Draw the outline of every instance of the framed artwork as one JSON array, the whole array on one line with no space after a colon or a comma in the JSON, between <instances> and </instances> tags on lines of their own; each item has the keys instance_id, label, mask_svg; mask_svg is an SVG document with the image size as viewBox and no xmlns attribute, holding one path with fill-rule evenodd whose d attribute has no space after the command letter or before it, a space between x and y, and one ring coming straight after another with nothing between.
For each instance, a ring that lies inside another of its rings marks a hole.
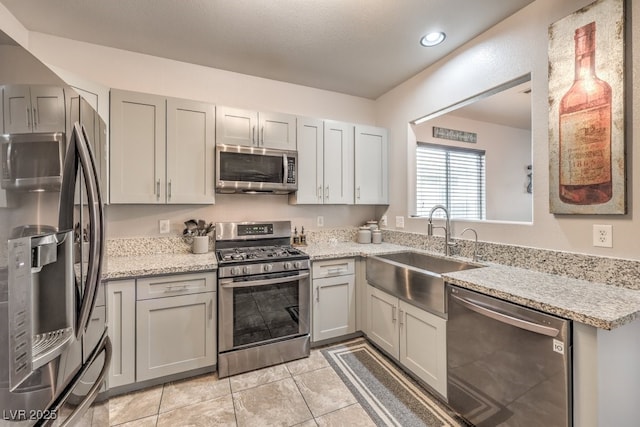
<instances>
[{"instance_id":1,"label":"framed artwork","mask_svg":"<svg viewBox=\"0 0 640 427\"><path fill-rule=\"evenodd\" d=\"M554 23L549 28L548 63L549 95L549 122L550 212L556 214L626 214L625 161L624 85L624 35L625 31L624 0L599 0Z\"/></svg>"}]
</instances>

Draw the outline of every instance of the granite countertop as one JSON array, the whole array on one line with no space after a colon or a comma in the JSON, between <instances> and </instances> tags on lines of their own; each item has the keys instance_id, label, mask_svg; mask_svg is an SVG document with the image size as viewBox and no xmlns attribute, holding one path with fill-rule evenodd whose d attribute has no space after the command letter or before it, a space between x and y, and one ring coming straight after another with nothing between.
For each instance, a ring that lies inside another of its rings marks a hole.
<instances>
[{"instance_id":1,"label":"granite countertop","mask_svg":"<svg viewBox=\"0 0 640 427\"><path fill-rule=\"evenodd\" d=\"M497 264L480 262L485 267L443 274L444 278L450 283L522 305L602 329L610 330L631 322L640 317L640 291L631 289L557 275ZM158 275L217 270L215 251L206 254L176 253L149 254L134 256L112 256L108 258L103 276L106 280ZM442 257L442 255L401 245L384 242L380 244L359 244L355 242L327 242L312 244L299 248L309 255L312 261L359 256L363 257L409 250Z\"/></svg>"},{"instance_id":2,"label":"granite countertop","mask_svg":"<svg viewBox=\"0 0 640 427\"><path fill-rule=\"evenodd\" d=\"M631 322L640 316L640 291L594 282L497 264L480 262L484 267L443 274L447 282L525 306L602 329L610 330ZM355 256L367 256L411 250L441 257L444 255L395 244L386 243L378 244L360 244L353 242L342 242L313 245L302 248L313 260L317 260Z\"/></svg>"},{"instance_id":3,"label":"granite countertop","mask_svg":"<svg viewBox=\"0 0 640 427\"><path fill-rule=\"evenodd\" d=\"M205 254L177 253L168 253L134 256L108 257L105 268L103 272L103 279L108 280L157 275L183 273L189 273L205 271L212 271L217 269L217 262L215 252L210 252Z\"/></svg>"}]
</instances>

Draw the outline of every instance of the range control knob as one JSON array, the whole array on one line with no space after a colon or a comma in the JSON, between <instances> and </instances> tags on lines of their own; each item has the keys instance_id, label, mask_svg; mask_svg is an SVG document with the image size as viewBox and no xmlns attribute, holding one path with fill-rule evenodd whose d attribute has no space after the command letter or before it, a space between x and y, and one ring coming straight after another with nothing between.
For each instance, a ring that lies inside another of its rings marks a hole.
<instances>
[{"instance_id":1,"label":"range control knob","mask_svg":"<svg viewBox=\"0 0 640 427\"><path fill-rule=\"evenodd\" d=\"M244 266L243 269L243 274L245 274L245 275L250 273L250 268L248 266Z\"/></svg>"},{"instance_id":2,"label":"range control knob","mask_svg":"<svg viewBox=\"0 0 640 427\"><path fill-rule=\"evenodd\" d=\"M263 270L266 272L268 272L272 271L273 267L271 264L266 264L263 266Z\"/></svg>"},{"instance_id":3,"label":"range control knob","mask_svg":"<svg viewBox=\"0 0 640 427\"><path fill-rule=\"evenodd\" d=\"M285 270L290 270L292 267L292 263L290 262L285 262L283 266Z\"/></svg>"},{"instance_id":4,"label":"range control knob","mask_svg":"<svg viewBox=\"0 0 640 427\"><path fill-rule=\"evenodd\" d=\"M295 261L293 265L294 265L294 268L299 269L300 269L302 265L301 261Z\"/></svg>"},{"instance_id":5,"label":"range control knob","mask_svg":"<svg viewBox=\"0 0 640 427\"><path fill-rule=\"evenodd\" d=\"M237 275L239 272L239 268L237 267L232 267L230 270L230 274L233 276Z\"/></svg>"}]
</instances>

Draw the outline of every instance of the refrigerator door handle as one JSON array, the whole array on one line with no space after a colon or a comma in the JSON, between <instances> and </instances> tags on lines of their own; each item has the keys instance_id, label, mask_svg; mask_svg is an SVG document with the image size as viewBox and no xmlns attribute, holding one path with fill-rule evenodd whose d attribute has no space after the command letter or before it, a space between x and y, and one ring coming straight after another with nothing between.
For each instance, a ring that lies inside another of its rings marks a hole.
<instances>
[{"instance_id":1,"label":"refrigerator door handle","mask_svg":"<svg viewBox=\"0 0 640 427\"><path fill-rule=\"evenodd\" d=\"M98 345L94 350L72 383L53 406L58 409L62 407L73 391L74 387L92 366L103 351L105 354L105 360L98 377L80 404L78 404L72 412L62 423L58 424L59 427L68 427L76 425L78 421L95 400L103 384L105 378L108 373L112 354L112 345L108 336L105 332ZM43 426L52 425L55 421L53 418L44 422Z\"/></svg>"},{"instance_id":2,"label":"refrigerator door handle","mask_svg":"<svg viewBox=\"0 0 640 427\"><path fill-rule=\"evenodd\" d=\"M82 169L82 174L86 184L87 202L89 221L89 249L84 290L76 327L76 338L81 338L89 323L97 295L97 288L100 281L104 248L104 218L102 200L95 162L84 127L77 122L73 126L72 136L66 156L60 203L59 229L73 229L73 217L76 177L79 165ZM80 275L80 282L83 278L84 268L80 259L81 266Z\"/></svg>"}]
</instances>

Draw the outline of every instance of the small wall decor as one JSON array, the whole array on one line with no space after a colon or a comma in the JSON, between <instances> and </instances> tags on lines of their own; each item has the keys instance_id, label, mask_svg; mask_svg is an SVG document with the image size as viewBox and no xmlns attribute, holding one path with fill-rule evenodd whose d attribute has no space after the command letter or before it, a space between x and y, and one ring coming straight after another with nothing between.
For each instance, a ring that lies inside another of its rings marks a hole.
<instances>
[{"instance_id":1,"label":"small wall decor","mask_svg":"<svg viewBox=\"0 0 640 427\"><path fill-rule=\"evenodd\" d=\"M438 127L433 126L433 137L436 138L445 139L463 142L472 143L477 143L477 134L475 133L456 130Z\"/></svg>"},{"instance_id":2,"label":"small wall decor","mask_svg":"<svg viewBox=\"0 0 640 427\"><path fill-rule=\"evenodd\" d=\"M549 108L550 212L557 214L624 214L626 210L625 189L624 126L624 0L599 0L554 23L549 28Z\"/></svg>"}]
</instances>

